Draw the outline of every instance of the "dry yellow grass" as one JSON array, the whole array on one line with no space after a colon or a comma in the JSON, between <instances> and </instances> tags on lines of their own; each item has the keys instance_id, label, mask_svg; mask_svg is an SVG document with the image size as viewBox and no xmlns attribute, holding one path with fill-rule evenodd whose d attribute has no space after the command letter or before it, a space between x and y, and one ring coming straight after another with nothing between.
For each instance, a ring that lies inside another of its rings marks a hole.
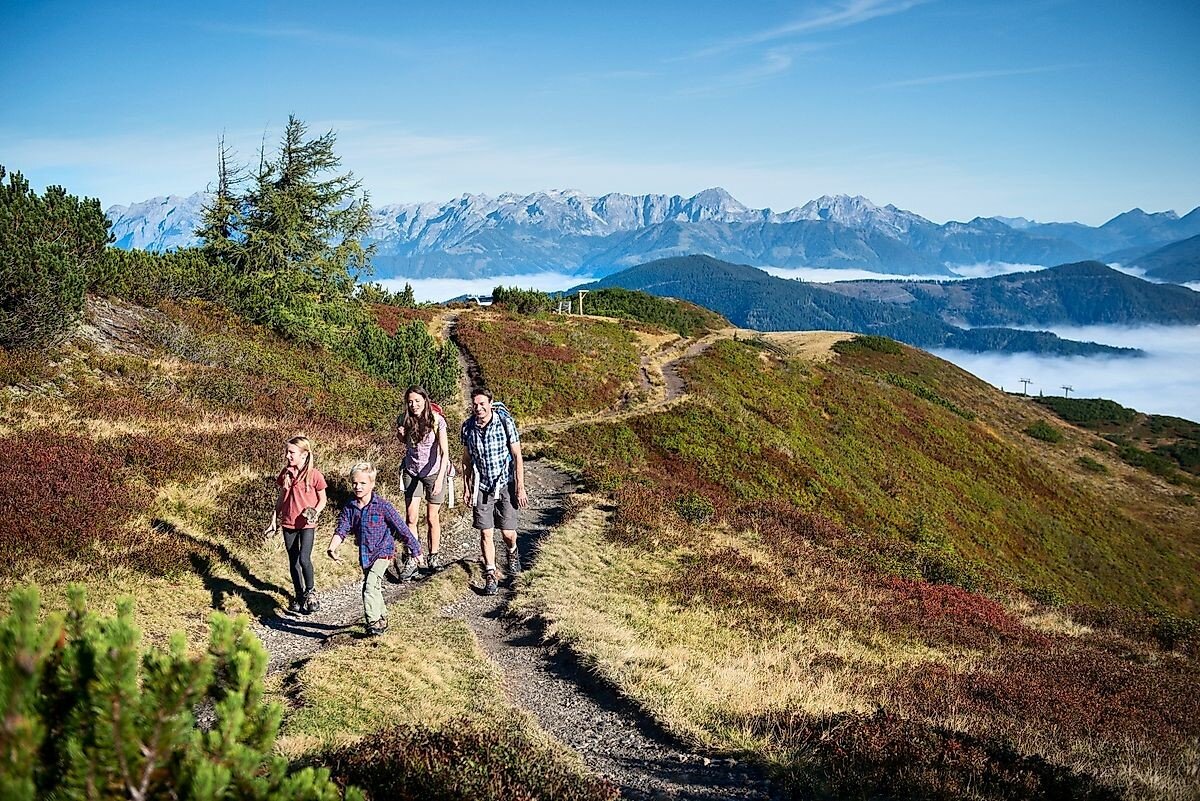
<instances>
[{"instance_id":1,"label":"dry yellow grass","mask_svg":"<svg viewBox=\"0 0 1200 801\"><path fill-rule=\"evenodd\" d=\"M664 597L659 588L672 577L691 571L699 583L705 575L690 567L696 554L688 548L655 553L621 547L604 538L608 517L593 503L544 543L534 568L526 573L513 611L546 622L546 636L564 642L607 680L671 730L711 747L770 749L769 742L729 721L788 711L819 715L849 711L869 712L883 699L878 689L905 671L929 662L962 663L969 654L942 652L881 633L859 636L826 621L782 627L767 632L746 630L735 617L707 605L684 603ZM815 571L797 578L791 587L794 603L829 602L834 592L842 603L865 604L871 599L844 592ZM753 560L768 560L747 538L716 534L711 545L738 547ZM719 564L709 564L705 569L720 570Z\"/></svg>"},{"instance_id":2,"label":"dry yellow grass","mask_svg":"<svg viewBox=\"0 0 1200 801\"><path fill-rule=\"evenodd\" d=\"M461 715L484 719L519 716L506 699L499 670L487 659L464 622L445 617L440 610L467 590L468 573L457 566L425 582L399 602L388 606L389 630L383 635L365 640L347 634L335 647L318 652L292 677L271 688L282 700L285 693L299 704L286 715L276 749L291 758L329 746L343 745L371 732L396 725L412 724L436 728ZM536 723L522 716L526 730L534 736Z\"/></svg>"},{"instance_id":3,"label":"dry yellow grass","mask_svg":"<svg viewBox=\"0 0 1200 801\"><path fill-rule=\"evenodd\" d=\"M816 330L814 331L767 332L739 331L739 336L758 337L771 344L780 347L789 355L812 361L820 362L827 361L835 355L832 346L838 342L850 339L856 335L844 332Z\"/></svg>"}]
</instances>

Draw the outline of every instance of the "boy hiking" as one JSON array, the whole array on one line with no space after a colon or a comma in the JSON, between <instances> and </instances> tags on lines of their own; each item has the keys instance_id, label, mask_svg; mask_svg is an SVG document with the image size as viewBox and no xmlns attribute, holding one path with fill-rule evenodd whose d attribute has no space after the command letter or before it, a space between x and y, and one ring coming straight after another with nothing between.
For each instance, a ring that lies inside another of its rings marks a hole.
<instances>
[{"instance_id":1,"label":"boy hiking","mask_svg":"<svg viewBox=\"0 0 1200 801\"><path fill-rule=\"evenodd\" d=\"M391 503L374 493L377 471L370 463L360 462L350 470L351 488L354 499L341 510L335 531L329 543L327 554L332 560L341 561L336 552L348 535L352 533L359 548L360 564L364 572L363 599L367 634L372 636L382 634L387 628L386 609L382 593L382 578L395 556L395 538L403 536L414 558L421 555L420 545L399 513Z\"/></svg>"},{"instance_id":2,"label":"boy hiking","mask_svg":"<svg viewBox=\"0 0 1200 801\"><path fill-rule=\"evenodd\" d=\"M503 403L493 401L492 391L478 386L471 391L471 415L462 425L464 496L467 504L473 505L473 524L480 532L485 574L484 595L495 595L498 591L496 576L494 532L498 526L507 547L509 576L519 574L522 568L517 548L518 509L528 506L519 436L515 421Z\"/></svg>"}]
</instances>

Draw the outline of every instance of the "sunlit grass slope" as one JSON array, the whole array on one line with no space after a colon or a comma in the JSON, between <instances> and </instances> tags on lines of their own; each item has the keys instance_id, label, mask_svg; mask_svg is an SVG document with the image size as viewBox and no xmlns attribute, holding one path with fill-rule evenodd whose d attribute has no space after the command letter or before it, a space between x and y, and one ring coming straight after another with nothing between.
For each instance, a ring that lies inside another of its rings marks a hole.
<instances>
[{"instance_id":1,"label":"sunlit grass slope","mask_svg":"<svg viewBox=\"0 0 1200 801\"><path fill-rule=\"evenodd\" d=\"M1161 798L1190 797L1200 715L1193 687L1200 681L1196 657L1196 514L1171 487L1092 447L1093 435L1066 427L1056 444L1022 432L1047 413L1026 400L1006 396L945 362L886 340L858 338L827 363L782 359L749 343L721 342L694 361L686 373L694 400L667 411L611 424L574 427L551 446L560 459L575 464L615 503L613 512L585 514L549 541L518 602L606 678L672 729L705 742L767 756L800 788L843 795L954 798L1104 798L1120 791ZM1107 465L1103 475L1082 469L1076 457L1085 450Z\"/></svg>"},{"instance_id":2,"label":"sunlit grass slope","mask_svg":"<svg viewBox=\"0 0 1200 801\"><path fill-rule=\"evenodd\" d=\"M638 339L625 322L555 315L525 316L509 312L477 311L463 314L458 321L456 338L477 362L485 382L523 421L562 418L615 406L634 385L638 375Z\"/></svg>"},{"instance_id":3,"label":"sunlit grass slope","mask_svg":"<svg viewBox=\"0 0 1200 801\"><path fill-rule=\"evenodd\" d=\"M369 456L394 467L399 457L386 427L400 405L399 391L358 371L324 349L295 346L212 305L199 303L144 308L117 301L93 300L82 334L49 353L4 354L0 362L7 387L0 399L0 457L10 477L0 499L4 559L0 581L6 587L30 578L40 584L48 607L61 606L67 581L84 582L96 607L103 609L120 593L137 597L139 624L152 640L176 628L203 628L210 608L269 615L286 603L291 593L284 554L261 537L274 500L273 480L286 438L304 432L316 443L318 465L328 476L334 501L345 498L345 469L352 461ZM318 586L344 579L335 566L318 565ZM331 526L336 505L322 519L323 531Z\"/></svg>"}]
</instances>

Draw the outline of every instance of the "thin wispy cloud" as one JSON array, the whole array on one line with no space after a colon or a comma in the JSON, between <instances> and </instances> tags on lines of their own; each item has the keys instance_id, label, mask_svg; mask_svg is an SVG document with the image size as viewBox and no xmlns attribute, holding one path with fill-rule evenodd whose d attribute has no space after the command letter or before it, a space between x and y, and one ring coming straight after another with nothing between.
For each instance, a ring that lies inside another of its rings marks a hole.
<instances>
[{"instance_id":1,"label":"thin wispy cloud","mask_svg":"<svg viewBox=\"0 0 1200 801\"><path fill-rule=\"evenodd\" d=\"M791 54L782 49L773 49L765 53L758 64L716 78L704 85L696 86L680 90L678 94L682 96L699 96L717 94L729 90L743 88L760 83L774 76L785 72L792 66L793 58Z\"/></svg>"},{"instance_id":2,"label":"thin wispy cloud","mask_svg":"<svg viewBox=\"0 0 1200 801\"><path fill-rule=\"evenodd\" d=\"M383 38L343 33L337 31L290 25L262 26L237 25L200 22L195 25L199 29L215 33L274 40L293 41L305 44L354 49L368 48L376 51L394 55L409 54L411 49L397 41Z\"/></svg>"},{"instance_id":3,"label":"thin wispy cloud","mask_svg":"<svg viewBox=\"0 0 1200 801\"><path fill-rule=\"evenodd\" d=\"M1067 64L1065 65L1053 65L1025 68L986 70L943 74L888 82L876 85L874 89L885 89L943 84L949 83L1048 73L1080 68L1085 65L1077 64Z\"/></svg>"},{"instance_id":4,"label":"thin wispy cloud","mask_svg":"<svg viewBox=\"0 0 1200 801\"><path fill-rule=\"evenodd\" d=\"M861 24L877 18L898 14L925 3L929 0L851 0L830 6L814 9L811 13L787 23L762 30L746 35L730 38L690 54L689 58L701 58L719 54L745 47L812 33L841 29Z\"/></svg>"}]
</instances>

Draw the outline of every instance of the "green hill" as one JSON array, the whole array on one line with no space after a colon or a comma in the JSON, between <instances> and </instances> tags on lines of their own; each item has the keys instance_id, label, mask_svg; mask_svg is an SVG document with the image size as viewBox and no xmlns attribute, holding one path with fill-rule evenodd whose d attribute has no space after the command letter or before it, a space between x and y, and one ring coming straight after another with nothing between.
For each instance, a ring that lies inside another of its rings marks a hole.
<instances>
[{"instance_id":1,"label":"green hill","mask_svg":"<svg viewBox=\"0 0 1200 801\"><path fill-rule=\"evenodd\" d=\"M689 256L657 260L611 275L589 286L599 288L618 286L686 300L715 310L737 325L765 331L806 330L845 330L887 336L926 348L942 347L974 351L1036 352L1081 355L1101 353L1134 355L1136 351L1061 339L1049 333L987 328L962 329L918 308L858 298L822 285L777 278L749 265L736 265L706 256Z\"/></svg>"},{"instance_id":2,"label":"green hill","mask_svg":"<svg viewBox=\"0 0 1200 801\"><path fill-rule=\"evenodd\" d=\"M1200 295L1181 287L1151 283L1118 271L1098 262L1091 261L1060 265L1038 271L951 282L921 281L840 282L828 285L830 290L855 298L872 299L930 315L949 323L973 326L1046 325L1059 324L1084 325L1200 324Z\"/></svg>"}]
</instances>

